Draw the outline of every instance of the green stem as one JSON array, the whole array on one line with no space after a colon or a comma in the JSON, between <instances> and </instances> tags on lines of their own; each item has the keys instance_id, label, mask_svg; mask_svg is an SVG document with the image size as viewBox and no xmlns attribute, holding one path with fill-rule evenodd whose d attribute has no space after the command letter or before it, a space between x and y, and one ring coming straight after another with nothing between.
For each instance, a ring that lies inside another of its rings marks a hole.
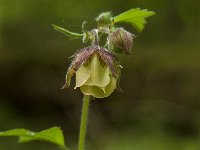
<instances>
[{"instance_id":1,"label":"green stem","mask_svg":"<svg viewBox=\"0 0 200 150\"><path fill-rule=\"evenodd\" d=\"M85 148L85 141L87 126L88 115L89 109L90 100L90 96L86 95L84 95L82 108L81 121L80 128L79 137L78 150L84 150Z\"/></svg>"},{"instance_id":2,"label":"green stem","mask_svg":"<svg viewBox=\"0 0 200 150\"><path fill-rule=\"evenodd\" d=\"M73 37L83 37L84 35L85 34L81 34L69 31L69 30L63 28L53 24L52 25L56 31L60 32L68 36Z\"/></svg>"}]
</instances>

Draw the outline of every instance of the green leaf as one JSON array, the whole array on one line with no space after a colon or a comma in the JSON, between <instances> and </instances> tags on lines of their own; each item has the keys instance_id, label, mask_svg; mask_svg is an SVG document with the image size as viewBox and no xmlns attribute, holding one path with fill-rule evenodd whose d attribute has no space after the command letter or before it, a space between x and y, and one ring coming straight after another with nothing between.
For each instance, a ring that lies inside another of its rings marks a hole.
<instances>
[{"instance_id":1,"label":"green leaf","mask_svg":"<svg viewBox=\"0 0 200 150\"><path fill-rule=\"evenodd\" d=\"M63 28L53 24L52 25L56 31L60 32L64 34L72 39L74 39L79 38L84 36L84 34L81 34L69 31L69 30Z\"/></svg>"},{"instance_id":2,"label":"green leaf","mask_svg":"<svg viewBox=\"0 0 200 150\"><path fill-rule=\"evenodd\" d=\"M146 25L146 18L150 17L151 16L155 15L155 12L151 11L149 11L146 9L141 10L140 8L134 8L136 9L131 9L114 17L113 19L114 23L120 22L124 22L131 23L132 26L135 27L140 33L144 28L145 23Z\"/></svg>"},{"instance_id":3,"label":"green leaf","mask_svg":"<svg viewBox=\"0 0 200 150\"><path fill-rule=\"evenodd\" d=\"M6 131L0 132L0 136L18 136L19 138L19 142L27 142L31 141L36 140L46 141L57 145L63 148L65 148L65 146L63 134L60 128L58 127L53 127L48 129L47 129L40 132L35 132L24 129L14 129Z\"/></svg>"}]
</instances>

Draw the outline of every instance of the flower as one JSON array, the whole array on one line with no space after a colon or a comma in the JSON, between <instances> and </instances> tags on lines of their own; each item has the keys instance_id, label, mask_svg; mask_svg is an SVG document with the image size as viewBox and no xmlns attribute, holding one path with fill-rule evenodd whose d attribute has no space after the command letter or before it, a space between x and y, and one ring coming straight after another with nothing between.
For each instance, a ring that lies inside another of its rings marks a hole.
<instances>
[{"instance_id":1,"label":"flower","mask_svg":"<svg viewBox=\"0 0 200 150\"><path fill-rule=\"evenodd\" d=\"M71 77L76 74L76 84L75 89L79 87L80 87L81 92L86 95L91 95L97 98L102 98L107 97L116 89L118 80L120 75L120 67L119 62L115 55L104 48L99 46L94 45L96 46L90 46L86 48L80 50L73 56L74 58L68 70L66 77L66 82L63 88L67 87L70 85Z\"/></svg>"}]
</instances>

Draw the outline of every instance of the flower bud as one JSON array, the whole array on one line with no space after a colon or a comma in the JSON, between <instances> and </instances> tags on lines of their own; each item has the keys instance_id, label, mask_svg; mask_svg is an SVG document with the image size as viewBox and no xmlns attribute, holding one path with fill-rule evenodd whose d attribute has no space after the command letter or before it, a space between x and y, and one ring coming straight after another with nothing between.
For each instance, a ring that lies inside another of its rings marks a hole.
<instances>
[{"instance_id":1,"label":"flower bud","mask_svg":"<svg viewBox=\"0 0 200 150\"><path fill-rule=\"evenodd\" d=\"M98 21L98 26L100 27L104 27L110 25L112 22L112 18L111 20L112 16L111 12L104 12L100 14L96 19L97 23Z\"/></svg>"},{"instance_id":2,"label":"flower bud","mask_svg":"<svg viewBox=\"0 0 200 150\"><path fill-rule=\"evenodd\" d=\"M108 44L109 48L116 52L121 53L128 55L130 55L130 51L133 45L133 39L135 36L129 32L125 30L122 28L117 28L115 31L110 33L108 37Z\"/></svg>"}]
</instances>

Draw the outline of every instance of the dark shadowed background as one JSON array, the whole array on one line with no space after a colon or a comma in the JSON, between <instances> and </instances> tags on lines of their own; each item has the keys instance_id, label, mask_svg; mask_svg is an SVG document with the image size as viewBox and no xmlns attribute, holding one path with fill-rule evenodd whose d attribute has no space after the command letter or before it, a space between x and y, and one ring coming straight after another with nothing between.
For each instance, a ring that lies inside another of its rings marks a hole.
<instances>
[{"instance_id":1,"label":"dark shadowed background","mask_svg":"<svg viewBox=\"0 0 200 150\"><path fill-rule=\"evenodd\" d=\"M87 150L200 150L200 143L200 40L200 0L153 0L149 1L135 0L78 0L0 0L0 131L16 128L26 128L35 131L39 131L52 126L60 126L64 131L67 145L75 150L78 137L80 113L81 113L82 95L80 91L73 89L74 83L69 89L61 90L60 89L64 83L66 72L70 63L69 57L77 50L88 45L82 44L81 40L71 40L54 30L51 25L52 23L76 32L81 32L81 23L86 20L88 23L88 29L93 28L96 24L94 18L103 11L111 11L116 15L131 8L138 7L155 11L157 14L148 20L148 24L145 29L141 34L137 33L131 26L124 24L120 24L137 36L131 56L119 56L123 67L121 80L120 84L123 90L123 93L116 91L109 97L105 99L97 99L92 101L90 109L87 143ZM34 142L18 145L16 138L0 138L0 150L36 150L55 150L57 147L51 144L39 142Z\"/></svg>"}]
</instances>

